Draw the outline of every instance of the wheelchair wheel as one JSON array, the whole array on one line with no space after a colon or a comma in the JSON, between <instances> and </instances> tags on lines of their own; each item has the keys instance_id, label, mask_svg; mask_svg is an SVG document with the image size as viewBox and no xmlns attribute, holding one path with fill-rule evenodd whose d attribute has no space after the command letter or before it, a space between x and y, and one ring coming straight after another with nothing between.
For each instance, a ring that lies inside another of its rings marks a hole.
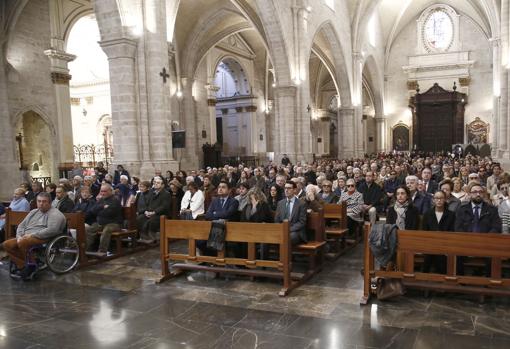
<instances>
[{"instance_id":1,"label":"wheelchair wheel","mask_svg":"<svg viewBox=\"0 0 510 349\"><path fill-rule=\"evenodd\" d=\"M46 249L46 264L50 270L57 274L63 274L73 269L77 265L79 257L79 246L76 240L69 236L63 235L56 238L49 243Z\"/></svg>"}]
</instances>

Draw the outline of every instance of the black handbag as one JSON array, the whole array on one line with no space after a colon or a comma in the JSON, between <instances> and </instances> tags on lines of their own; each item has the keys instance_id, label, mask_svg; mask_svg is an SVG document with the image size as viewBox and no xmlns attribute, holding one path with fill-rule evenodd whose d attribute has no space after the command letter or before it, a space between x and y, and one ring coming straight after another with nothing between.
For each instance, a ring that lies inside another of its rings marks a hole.
<instances>
[{"instance_id":1,"label":"black handbag","mask_svg":"<svg viewBox=\"0 0 510 349\"><path fill-rule=\"evenodd\" d=\"M211 228L208 239L207 243L207 247L218 251L222 251L224 249L225 239L225 235L226 231L225 227L225 223L221 222L213 221L211 224Z\"/></svg>"}]
</instances>

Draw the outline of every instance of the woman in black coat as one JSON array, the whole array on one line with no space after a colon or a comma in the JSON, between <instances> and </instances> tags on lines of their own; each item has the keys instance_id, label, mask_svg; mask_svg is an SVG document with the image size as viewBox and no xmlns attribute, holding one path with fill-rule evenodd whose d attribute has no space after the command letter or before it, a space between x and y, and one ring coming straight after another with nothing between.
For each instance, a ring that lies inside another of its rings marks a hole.
<instances>
[{"instance_id":1,"label":"woman in black coat","mask_svg":"<svg viewBox=\"0 0 510 349\"><path fill-rule=\"evenodd\" d=\"M434 206L424 214L423 219L422 230L429 231L448 231L453 232L455 225L455 214L446 207L446 195L442 190L435 193L433 198L434 202ZM433 268L437 273L444 274L446 273L446 257L441 255L426 255L425 258L423 268L423 272L429 272Z\"/></svg>"},{"instance_id":2,"label":"woman in black coat","mask_svg":"<svg viewBox=\"0 0 510 349\"><path fill-rule=\"evenodd\" d=\"M417 230L419 226L419 213L417 209L413 206L409 189L404 185L397 187L394 197L396 198L395 204L388 209L386 221L387 224L397 224L399 230Z\"/></svg>"}]
</instances>

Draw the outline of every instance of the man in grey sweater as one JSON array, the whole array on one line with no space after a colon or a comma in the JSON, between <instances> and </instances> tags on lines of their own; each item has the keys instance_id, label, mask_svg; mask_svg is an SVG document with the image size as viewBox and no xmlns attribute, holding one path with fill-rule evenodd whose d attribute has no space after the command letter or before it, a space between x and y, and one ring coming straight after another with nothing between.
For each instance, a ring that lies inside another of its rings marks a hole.
<instances>
[{"instance_id":1,"label":"man in grey sweater","mask_svg":"<svg viewBox=\"0 0 510 349\"><path fill-rule=\"evenodd\" d=\"M28 251L32 246L45 243L55 236L62 233L66 224L66 218L58 209L51 207L51 197L49 193L42 192L37 195L37 209L32 210L19 225L17 228L16 238L9 239L2 244L5 250L21 272L21 276L28 277L35 270L27 270L32 268L25 268L25 259Z\"/></svg>"}]
</instances>

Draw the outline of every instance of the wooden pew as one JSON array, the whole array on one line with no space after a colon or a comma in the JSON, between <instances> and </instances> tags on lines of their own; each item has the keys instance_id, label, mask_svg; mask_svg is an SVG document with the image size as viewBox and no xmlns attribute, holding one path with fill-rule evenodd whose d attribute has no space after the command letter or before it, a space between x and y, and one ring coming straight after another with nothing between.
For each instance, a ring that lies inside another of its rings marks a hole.
<instances>
[{"instance_id":1,"label":"wooden pew","mask_svg":"<svg viewBox=\"0 0 510 349\"><path fill-rule=\"evenodd\" d=\"M466 233L415 231L398 230L398 246L396 252L396 271L375 270L374 258L368 244L368 239L370 228L368 224L365 229L364 264L364 293L360 303L364 304L368 303L371 293L370 283L372 277L400 278L406 287L430 290L437 290L482 295L497 295L510 296L510 278L502 278L502 260L510 258L510 235L482 233ZM491 258L491 276L457 275L457 256L486 257ZM415 272L415 256L420 254L435 254L447 256L447 270L446 274Z\"/></svg>"},{"instance_id":2,"label":"wooden pew","mask_svg":"<svg viewBox=\"0 0 510 349\"><path fill-rule=\"evenodd\" d=\"M313 234L307 243L300 244L294 247L292 253L307 255L309 259L309 264L307 272L303 276L303 282L307 280L317 273L321 271L324 263L324 255L323 250L326 243L325 238L325 228L324 211L320 210L319 212L311 212L307 213L307 231Z\"/></svg>"},{"instance_id":3,"label":"wooden pew","mask_svg":"<svg viewBox=\"0 0 510 349\"><path fill-rule=\"evenodd\" d=\"M288 222L280 223L250 223L226 222L225 247L227 242L241 242L249 244L247 258L240 258L226 257L225 250L219 251L217 256L196 256L196 240L207 240L211 227L211 221L188 221L168 220L161 216L161 241L160 245L161 255L162 276L158 283L179 275L185 270L195 270L208 271L216 273L230 273L242 275L275 278L283 279L283 288L279 291L279 296L286 296L291 290L299 285L303 279L303 275L291 275L291 249ZM279 260L261 260L256 258L256 247L257 243L274 244L279 245ZM178 253L171 251L171 242L176 239L183 239L188 240L188 253ZM168 261L177 261L181 262L172 265L172 272L169 267ZM276 271L255 269L258 267L272 268ZM193 263L208 263L214 266L197 265ZM244 268L227 268L227 266L235 266Z\"/></svg>"},{"instance_id":4,"label":"wooden pew","mask_svg":"<svg viewBox=\"0 0 510 349\"><path fill-rule=\"evenodd\" d=\"M135 251L127 251L123 246L123 242L130 243L136 251L145 249L152 246L143 245L137 246L136 241L138 237L138 232L136 224L136 206L130 206L128 207L123 207L122 210L124 225L126 228L123 227L120 231L112 232L111 237L112 240L115 244L115 256L118 257L134 252ZM102 232L97 233L102 235Z\"/></svg>"},{"instance_id":5,"label":"wooden pew","mask_svg":"<svg viewBox=\"0 0 510 349\"><path fill-rule=\"evenodd\" d=\"M340 204L326 204L323 206L325 223L325 236L326 240L331 246L333 251L327 254L328 259L335 260L345 252L357 245L357 237L354 239L347 239L348 232L347 223L347 207L345 202Z\"/></svg>"},{"instance_id":6,"label":"wooden pew","mask_svg":"<svg viewBox=\"0 0 510 349\"><path fill-rule=\"evenodd\" d=\"M7 240L16 237L16 228L23 220L27 216L29 212L21 211L14 211L10 208L6 208L5 213L5 227L4 225L5 234L4 239Z\"/></svg>"}]
</instances>

